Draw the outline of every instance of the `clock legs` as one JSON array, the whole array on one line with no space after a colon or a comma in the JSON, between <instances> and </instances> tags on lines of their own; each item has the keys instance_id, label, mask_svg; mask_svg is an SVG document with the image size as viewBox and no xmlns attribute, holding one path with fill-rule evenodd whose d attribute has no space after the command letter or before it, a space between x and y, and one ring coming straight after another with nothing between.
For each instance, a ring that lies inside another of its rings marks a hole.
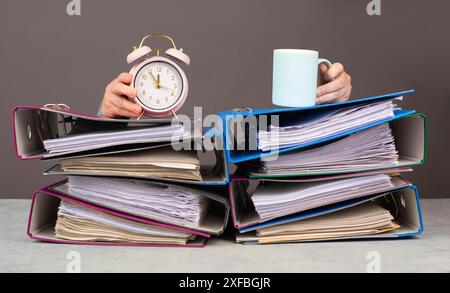
<instances>
[{"instance_id":1,"label":"clock legs","mask_svg":"<svg viewBox=\"0 0 450 293\"><path fill-rule=\"evenodd\" d=\"M175 118L176 119L178 120L178 118L174 110L171 111L173 115Z\"/></svg>"},{"instance_id":2,"label":"clock legs","mask_svg":"<svg viewBox=\"0 0 450 293\"><path fill-rule=\"evenodd\" d=\"M141 119L145 112L145 110L143 110L137 119L139 121Z\"/></svg>"},{"instance_id":3,"label":"clock legs","mask_svg":"<svg viewBox=\"0 0 450 293\"><path fill-rule=\"evenodd\" d=\"M143 116L145 112L145 110L143 110L137 119L139 121ZM174 118L178 120L178 118L174 110L171 111L174 117Z\"/></svg>"}]
</instances>

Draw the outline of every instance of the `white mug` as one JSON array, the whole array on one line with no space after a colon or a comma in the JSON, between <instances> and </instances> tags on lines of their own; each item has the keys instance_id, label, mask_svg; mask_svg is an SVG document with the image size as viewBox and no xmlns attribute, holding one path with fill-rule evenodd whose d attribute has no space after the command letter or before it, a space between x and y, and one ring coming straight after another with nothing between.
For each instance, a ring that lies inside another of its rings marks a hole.
<instances>
[{"instance_id":1,"label":"white mug","mask_svg":"<svg viewBox=\"0 0 450 293\"><path fill-rule=\"evenodd\" d=\"M296 49L275 49L273 56L273 77L272 100L274 105L289 107L307 107L316 105L316 95L318 72L319 65L323 63L330 67L333 65L328 59L319 59L319 51Z\"/></svg>"}]
</instances>

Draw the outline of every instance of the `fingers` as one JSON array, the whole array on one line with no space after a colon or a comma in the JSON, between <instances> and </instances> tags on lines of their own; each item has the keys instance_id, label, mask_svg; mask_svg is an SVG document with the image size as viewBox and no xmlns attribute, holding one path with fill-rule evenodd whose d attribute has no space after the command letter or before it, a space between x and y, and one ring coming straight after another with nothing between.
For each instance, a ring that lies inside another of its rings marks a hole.
<instances>
[{"instance_id":1,"label":"fingers","mask_svg":"<svg viewBox=\"0 0 450 293\"><path fill-rule=\"evenodd\" d=\"M128 73L122 73L106 87L104 96L102 104L102 114L107 117L113 118L121 116L126 117L137 117L142 113L142 108L133 101L137 94L136 90L132 87L130 85L132 79L132 75Z\"/></svg>"},{"instance_id":2,"label":"fingers","mask_svg":"<svg viewBox=\"0 0 450 293\"><path fill-rule=\"evenodd\" d=\"M109 88L107 89L109 92L118 96L125 96L131 99L135 98L137 94L137 90L132 87L123 83L115 82L108 86Z\"/></svg>"},{"instance_id":3,"label":"fingers","mask_svg":"<svg viewBox=\"0 0 450 293\"><path fill-rule=\"evenodd\" d=\"M115 79L119 82L122 83L129 85L131 84L132 79L132 75L129 73L122 73Z\"/></svg>"},{"instance_id":4,"label":"fingers","mask_svg":"<svg viewBox=\"0 0 450 293\"><path fill-rule=\"evenodd\" d=\"M107 117L111 117L111 118L120 116L127 117L137 117L142 113L142 108L138 105L134 103L123 97L115 95L111 95L106 100L105 98L102 107L102 113Z\"/></svg>"},{"instance_id":5,"label":"fingers","mask_svg":"<svg viewBox=\"0 0 450 293\"><path fill-rule=\"evenodd\" d=\"M137 104L127 99L120 96L115 96L115 97L111 99L111 104L126 111L128 111L134 114L135 114L139 115L142 110L142 108Z\"/></svg>"},{"instance_id":6,"label":"fingers","mask_svg":"<svg viewBox=\"0 0 450 293\"><path fill-rule=\"evenodd\" d=\"M325 64L321 64L320 69L321 67L322 74L324 79L327 81L331 81L334 79L335 79L344 72L344 67L341 63L337 62L338 63L335 63L328 69L324 71L322 71L322 69L327 69L322 67L323 66L321 65L326 66Z\"/></svg>"},{"instance_id":7,"label":"fingers","mask_svg":"<svg viewBox=\"0 0 450 293\"><path fill-rule=\"evenodd\" d=\"M327 71L328 71L328 66L326 64L322 63L318 66L320 66L320 71L322 75Z\"/></svg>"},{"instance_id":8,"label":"fingers","mask_svg":"<svg viewBox=\"0 0 450 293\"><path fill-rule=\"evenodd\" d=\"M350 96L352 88L353 87L349 86L334 92L329 93L319 97L316 99L316 103L319 104L334 102L342 102L348 100Z\"/></svg>"},{"instance_id":9,"label":"fingers","mask_svg":"<svg viewBox=\"0 0 450 293\"><path fill-rule=\"evenodd\" d=\"M327 69L321 66L321 71L325 79L330 81L323 85L322 85L317 88L317 98L316 102L319 104L324 103L345 101L349 99L352 91L351 78L344 70L344 68L341 63L336 63L329 69L325 71L323 70Z\"/></svg>"},{"instance_id":10,"label":"fingers","mask_svg":"<svg viewBox=\"0 0 450 293\"><path fill-rule=\"evenodd\" d=\"M342 74L335 79L325 84L318 87L317 90L317 95L318 97L334 92L338 91L344 88L349 85L351 81L349 76L346 74Z\"/></svg>"}]
</instances>

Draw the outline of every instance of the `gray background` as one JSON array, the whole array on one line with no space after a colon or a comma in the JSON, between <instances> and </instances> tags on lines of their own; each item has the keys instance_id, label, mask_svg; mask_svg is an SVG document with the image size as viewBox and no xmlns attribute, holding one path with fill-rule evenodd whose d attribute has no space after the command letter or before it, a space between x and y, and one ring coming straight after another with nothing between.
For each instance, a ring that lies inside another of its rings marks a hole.
<instances>
[{"instance_id":1,"label":"gray background","mask_svg":"<svg viewBox=\"0 0 450 293\"><path fill-rule=\"evenodd\" d=\"M129 70L124 58L142 36L151 32L164 32L174 36L178 44L191 56L192 64L188 71L190 94L182 110L189 114L194 106L203 106L206 114L237 107L271 107L271 84L272 48L307 48L320 50L322 56L343 63L353 78L354 98L413 88L418 91L402 103L402 107L416 109L427 114L430 120L428 162L407 177L418 185L424 197L448 197L450 185L448 178L450 139L448 134L450 86L450 40L448 36L450 25L450 2L445 0L438 1L382 0L382 16L368 16L365 9L370 0L279 0L275 1L249 0L188 0L140 1L82 0L82 16L66 16L67 0L1 0L0 7L0 82L1 121L0 128L1 150L0 197L30 197L34 189L56 179L40 175L49 162L16 161L11 139L11 108L15 105L41 105L52 102L63 102L80 111L95 113L102 98L105 85L120 72Z\"/></svg>"}]
</instances>

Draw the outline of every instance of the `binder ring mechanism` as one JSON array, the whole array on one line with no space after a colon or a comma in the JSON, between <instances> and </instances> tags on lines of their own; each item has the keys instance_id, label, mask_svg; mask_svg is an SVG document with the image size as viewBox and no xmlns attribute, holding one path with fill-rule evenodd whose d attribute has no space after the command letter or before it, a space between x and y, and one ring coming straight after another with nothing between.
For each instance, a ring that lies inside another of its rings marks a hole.
<instances>
[{"instance_id":1,"label":"binder ring mechanism","mask_svg":"<svg viewBox=\"0 0 450 293\"><path fill-rule=\"evenodd\" d=\"M384 198L386 203L390 203L391 202L393 203L394 213L393 217L396 219L399 213L399 207L393 193L391 192L384 196ZM406 209L406 204L403 193L400 196L400 203L404 209L405 207ZM392 213L392 210L391 211Z\"/></svg>"},{"instance_id":2,"label":"binder ring mechanism","mask_svg":"<svg viewBox=\"0 0 450 293\"><path fill-rule=\"evenodd\" d=\"M237 108L233 109L233 112L252 112L253 110L254 109L250 108L246 107L248 108Z\"/></svg>"},{"instance_id":3,"label":"binder ring mechanism","mask_svg":"<svg viewBox=\"0 0 450 293\"><path fill-rule=\"evenodd\" d=\"M57 124L58 126L62 124L62 135L59 130L60 128L59 126L55 133L49 125L49 113L42 111L37 111L34 116L37 133L41 141L49 138L53 138L57 137L66 136L70 133L70 129L67 128L69 123L72 129L75 123L73 117L65 117L66 114L60 113L56 113ZM43 108L65 112L71 109L67 104L59 103L51 103L43 105ZM27 134L30 141L33 134L27 128Z\"/></svg>"},{"instance_id":4,"label":"binder ring mechanism","mask_svg":"<svg viewBox=\"0 0 450 293\"><path fill-rule=\"evenodd\" d=\"M70 107L68 105L61 103L57 104L51 103L47 104L46 104L42 107L56 110L66 110L64 111L70 110Z\"/></svg>"}]
</instances>

